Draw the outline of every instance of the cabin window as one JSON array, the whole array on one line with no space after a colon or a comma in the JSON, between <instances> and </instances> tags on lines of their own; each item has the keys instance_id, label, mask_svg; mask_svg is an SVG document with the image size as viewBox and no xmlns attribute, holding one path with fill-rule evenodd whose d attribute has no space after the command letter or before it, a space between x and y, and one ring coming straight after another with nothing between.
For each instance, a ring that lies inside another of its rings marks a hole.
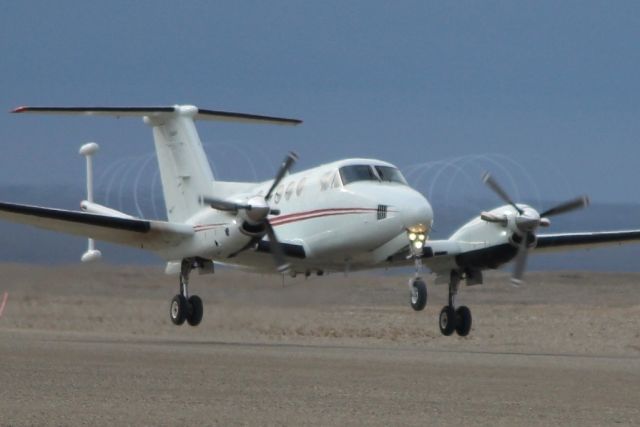
<instances>
[{"instance_id":1,"label":"cabin window","mask_svg":"<svg viewBox=\"0 0 640 427\"><path fill-rule=\"evenodd\" d=\"M320 180L321 190L323 191L328 189L331 183L332 173L334 172L327 172L322 176Z\"/></svg>"},{"instance_id":2,"label":"cabin window","mask_svg":"<svg viewBox=\"0 0 640 427\"><path fill-rule=\"evenodd\" d=\"M298 183L296 187L296 196L300 196L302 194L306 181L306 177L303 177Z\"/></svg>"},{"instance_id":3,"label":"cabin window","mask_svg":"<svg viewBox=\"0 0 640 427\"><path fill-rule=\"evenodd\" d=\"M287 186L285 192L285 199L288 201L293 193L295 184L292 180Z\"/></svg>"},{"instance_id":4,"label":"cabin window","mask_svg":"<svg viewBox=\"0 0 640 427\"><path fill-rule=\"evenodd\" d=\"M274 201L277 205L281 199L283 194L283 186L281 183L276 189L274 195Z\"/></svg>"}]
</instances>

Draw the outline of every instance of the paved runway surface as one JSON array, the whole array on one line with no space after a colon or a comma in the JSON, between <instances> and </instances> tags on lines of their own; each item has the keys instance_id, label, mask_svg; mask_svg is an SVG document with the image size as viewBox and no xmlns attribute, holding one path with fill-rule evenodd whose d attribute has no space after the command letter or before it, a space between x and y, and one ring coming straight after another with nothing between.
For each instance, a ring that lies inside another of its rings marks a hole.
<instances>
[{"instance_id":1,"label":"paved runway surface","mask_svg":"<svg viewBox=\"0 0 640 427\"><path fill-rule=\"evenodd\" d=\"M193 289L205 299L205 321L197 328L175 327L168 322L167 303L177 287L170 278L145 269L115 267L77 268L32 268L16 265L0 266L9 297L0 324L0 426L9 425L555 425L640 425L640 275L532 274L526 290L507 288L504 275L496 274L487 285L465 289L464 302L474 310L474 327L469 338L439 336L436 319L445 295L443 287L431 289L429 308L423 313L413 313L406 304L407 290L404 278L361 276L325 278L281 284L279 280L226 272L214 278L194 278Z\"/></svg>"}]
</instances>

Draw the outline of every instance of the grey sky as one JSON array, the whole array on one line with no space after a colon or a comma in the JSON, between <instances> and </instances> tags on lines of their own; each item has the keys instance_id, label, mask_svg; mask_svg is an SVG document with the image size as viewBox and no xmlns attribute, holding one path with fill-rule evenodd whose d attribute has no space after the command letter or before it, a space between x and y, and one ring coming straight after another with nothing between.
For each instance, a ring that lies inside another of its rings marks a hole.
<instances>
[{"instance_id":1,"label":"grey sky","mask_svg":"<svg viewBox=\"0 0 640 427\"><path fill-rule=\"evenodd\" d=\"M595 202L640 202L638 159L640 75L640 2L549 1L521 2L331 1L163 2L7 1L0 3L1 98L4 111L19 105L152 105L189 103L208 108L296 117L306 121L300 128L285 128L202 123L198 127L220 179L253 179L252 161L260 178L268 178L288 149L299 152L301 168L344 157L377 157L404 167L417 163L490 152L493 162L504 156L520 163L527 173L507 159L523 199L531 199L536 190L549 198L560 199L587 192ZM82 181L83 165L76 153L80 143L96 139L103 147L97 168L126 157L143 155L152 151L151 132L137 120L0 115L1 164L0 184L63 184ZM479 171L471 167L468 174L479 181Z\"/></svg>"}]
</instances>

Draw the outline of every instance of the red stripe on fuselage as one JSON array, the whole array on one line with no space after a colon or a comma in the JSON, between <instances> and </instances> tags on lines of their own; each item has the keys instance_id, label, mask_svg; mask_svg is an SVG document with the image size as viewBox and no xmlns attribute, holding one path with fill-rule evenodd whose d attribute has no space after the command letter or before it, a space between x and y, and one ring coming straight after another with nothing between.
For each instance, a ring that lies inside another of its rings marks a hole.
<instances>
[{"instance_id":1,"label":"red stripe on fuselage","mask_svg":"<svg viewBox=\"0 0 640 427\"><path fill-rule=\"evenodd\" d=\"M327 209L320 209L295 213L277 216L270 218L270 222L274 226L282 225L294 222L324 217L340 215L357 214L374 213L378 211L377 208L329 208ZM221 224L210 224L198 225L192 226L195 232L208 230L214 228L227 225L223 223ZM387 212L394 212L390 210Z\"/></svg>"},{"instance_id":2,"label":"red stripe on fuselage","mask_svg":"<svg viewBox=\"0 0 640 427\"><path fill-rule=\"evenodd\" d=\"M279 216L275 218L270 219L271 224L275 226L303 220L312 219L323 217L340 215L355 214L360 214L377 212L377 209L371 208L332 208L330 209L322 209L303 212Z\"/></svg>"}]
</instances>

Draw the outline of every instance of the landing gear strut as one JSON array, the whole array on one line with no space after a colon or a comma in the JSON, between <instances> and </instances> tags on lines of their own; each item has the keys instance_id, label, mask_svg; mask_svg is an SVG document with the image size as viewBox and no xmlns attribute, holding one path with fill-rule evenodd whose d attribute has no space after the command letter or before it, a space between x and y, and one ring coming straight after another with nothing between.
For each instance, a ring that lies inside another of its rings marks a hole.
<instances>
[{"instance_id":1,"label":"landing gear strut","mask_svg":"<svg viewBox=\"0 0 640 427\"><path fill-rule=\"evenodd\" d=\"M189 296L188 289L189 275L195 265L194 260L188 259L182 260L180 278L180 293L174 296L170 305L170 313L171 321L176 325L182 325L186 320L189 325L196 326L201 322L203 315L203 304L201 299L196 295Z\"/></svg>"},{"instance_id":2,"label":"landing gear strut","mask_svg":"<svg viewBox=\"0 0 640 427\"><path fill-rule=\"evenodd\" d=\"M458 291L460 280L460 273L452 270L450 278L449 288L448 305L441 310L439 318L439 325L441 333L446 336L452 335L454 331L460 336L467 336L471 330L472 320L470 309L465 306L461 306L455 309L455 299Z\"/></svg>"},{"instance_id":3,"label":"landing gear strut","mask_svg":"<svg viewBox=\"0 0 640 427\"><path fill-rule=\"evenodd\" d=\"M410 293L410 304L414 311L420 311L424 309L427 303L427 287L420 275L422 271L422 262L419 254L414 253L415 273L414 277L409 281Z\"/></svg>"}]
</instances>

